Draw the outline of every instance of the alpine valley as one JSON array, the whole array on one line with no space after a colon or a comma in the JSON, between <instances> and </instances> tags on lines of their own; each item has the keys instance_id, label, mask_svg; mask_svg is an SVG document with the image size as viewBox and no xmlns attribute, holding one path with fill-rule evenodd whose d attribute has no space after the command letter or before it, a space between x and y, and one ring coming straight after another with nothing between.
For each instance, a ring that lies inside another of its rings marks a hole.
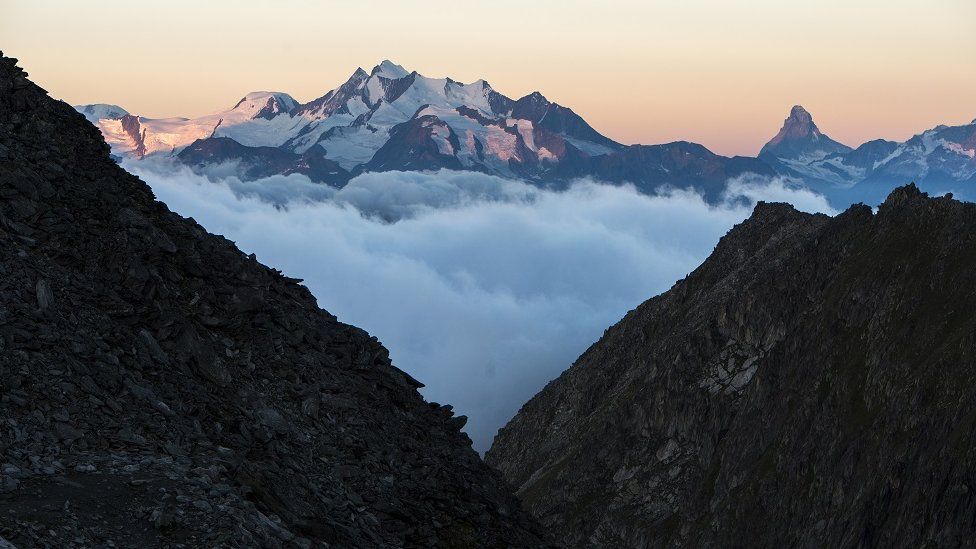
<instances>
[{"instance_id":1,"label":"alpine valley","mask_svg":"<svg viewBox=\"0 0 976 549\"><path fill-rule=\"evenodd\" d=\"M960 126L939 126L923 132L902 143L877 139L852 148L823 134L803 106L794 106L780 131L755 157L722 157L699 144L683 141L653 145L623 145L601 134L571 109L550 101L537 91L516 100L501 94L482 79L466 85L450 78L429 78L385 60L368 72L358 68L344 84L307 103L300 103L286 93L261 91L246 94L231 109L194 119L178 118L152 119L132 114L119 106L103 104L80 105L75 108L98 126L116 158L170 157L197 170L231 164L242 179L253 180L277 174L304 174L315 182L341 188L354 176L366 172L434 170L468 170L521 179L549 188L562 188L575 179L589 177L611 183L629 183L650 194L664 187L695 188L711 201L720 196L728 179L747 174L788 177L844 205L858 201L880 202L894 186L914 181L922 190L938 194L950 191L964 194L976 180L976 122Z\"/></svg>"},{"instance_id":2,"label":"alpine valley","mask_svg":"<svg viewBox=\"0 0 976 549\"><path fill-rule=\"evenodd\" d=\"M428 78L386 60L307 104L281 92L249 92L228 110L195 119L141 117L113 104L71 105L53 99L0 52L0 547L520 548L783 547L973 547L976 536L976 229L976 124L934 127L900 143L876 139L852 148L825 135L802 106L793 107L778 133L753 157L724 157L692 142L625 146L603 135L577 114L536 92L514 100L485 83ZM206 182L227 173L274 191L270 177L325 196L381 188L410 194L410 180L444 175L493 180L505 190L454 209L419 200L395 205L416 214L399 225L350 201L279 207ZM481 458L473 447L466 407L477 400L524 402ZM571 352L598 338L570 367L525 402L513 372L543 373L552 355L521 351L535 348ZM421 382L500 387L438 404ZM631 304L630 290L646 299L598 336L582 323ZM178 175L148 184L129 168L158 162ZM733 194L753 177L769 183L763 196ZM662 292L647 274L660 266L672 287ZM365 332L375 318L391 319L399 330ZM273 246L280 271L257 262ZM563 217L531 232L520 228ZM171 178L192 180L174 192ZM343 301L356 291L370 298Z\"/></svg>"}]
</instances>

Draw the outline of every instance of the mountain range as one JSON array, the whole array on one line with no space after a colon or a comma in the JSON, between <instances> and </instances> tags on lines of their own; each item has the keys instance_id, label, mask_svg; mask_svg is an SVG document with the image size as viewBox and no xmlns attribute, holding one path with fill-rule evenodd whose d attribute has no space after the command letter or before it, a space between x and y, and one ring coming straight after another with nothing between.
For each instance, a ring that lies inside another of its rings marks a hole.
<instances>
[{"instance_id":1,"label":"mountain range","mask_svg":"<svg viewBox=\"0 0 976 549\"><path fill-rule=\"evenodd\" d=\"M966 126L940 126L923 132L902 143L880 139L869 141L855 148L837 142L822 133L808 112L800 106L794 106L779 133L760 150L759 157L779 173L793 177L818 190L834 196L846 194L854 200L878 200L889 192L892 184L916 182L919 187L935 193L968 191L976 182L976 120Z\"/></svg>"},{"instance_id":2,"label":"mountain range","mask_svg":"<svg viewBox=\"0 0 976 549\"><path fill-rule=\"evenodd\" d=\"M168 156L197 169L234 162L241 178L254 179L276 174L302 173L317 182L340 188L359 173L396 170L471 170L530 181L542 186L559 188L578 178L589 177L612 183L629 182L648 193L666 186L698 189L711 199L720 195L728 179L748 173L787 176L838 199L883 197L892 185L912 181L930 191L960 190L976 181L976 123L957 127L938 126L902 143L878 140L853 148L834 141L820 131L805 108L795 106L778 134L754 157L723 157L696 143L682 141L653 145L623 145L599 133L572 109L550 101L537 91L515 100L498 92L482 79L466 85L450 78L429 78L385 60L368 72L358 68L344 84L305 104L283 92L249 92L228 110L197 118L153 119L135 115L116 105L80 105L75 108L99 127L117 159Z\"/></svg>"},{"instance_id":3,"label":"mountain range","mask_svg":"<svg viewBox=\"0 0 976 549\"><path fill-rule=\"evenodd\" d=\"M280 135L272 128L354 102L355 91L396 95L397 69L381 66L350 89L301 106L283 94L250 95L232 109L238 118L217 116L207 136L176 144L204 119L149 122L110 105L80 108L104 133L33 84L13 60L0 56L0 441L0 546L471 547L970 547L976 531L976 316L976 206L951 197L930 197L911 184L893 189L877 210L860 203L835 216L803 214L787 204L757 203L751 216L722 238L707 261L667 291L635 307L500 430L483 462L460 430L467 419L419 395L421 383L397 368L376 338L320 309L308 289L157 201L147 185L110 160L105 134L117 156L171 155L182 161L203 143L231 155L269 173L312 173L312 158L318 170L416 169L461 150L455 127L427 113L390 126L369 159L348 169L321 144L346 131L380 133L353 124ZM883 173L922 173L925 181L971 182L972 127L938 127L902 143L874 142L852 149L828 138L798 106L755 161L813 184L844 188L842 166L862 168L851 188L883 182ZM496 97L491 112L508 113L503 131L538 157L548 134L589 154L579 165L621 174L626 163L675 162L702 152L691 144L633 148L600 141L572 112L529 96L523 119ZM559 161L540 160L536 167L558 175ZM394 108L375 100L371 116ZM315 143L299 153L293 149L302 138ZM734 158L713 160L728 172Z\"/></svg>"},{"instance_id":4,"label":"mountain range","mask_svg":"<svg viewBox=\"0 0 976 549\"><path fill-rule=\"evenodd\" d=\"M544 534L522 510L505 482L479 459L452 408L425 401L418 391L422 384L394 366L378 339L320 309L306 287L274 270L156 200L147 185L112 161L102 136L67 104L52 99L0 52L0 547L265 547L269 548L542 547ZM275 102L265 111L274 119Z\"/></svg>"}]
</instances>

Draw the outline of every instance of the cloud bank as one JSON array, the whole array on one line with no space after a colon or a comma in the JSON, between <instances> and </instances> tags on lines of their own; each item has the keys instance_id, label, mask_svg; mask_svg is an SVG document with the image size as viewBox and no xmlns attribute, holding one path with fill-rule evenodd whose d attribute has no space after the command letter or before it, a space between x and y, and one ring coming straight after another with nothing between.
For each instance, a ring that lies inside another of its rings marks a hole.
<instances>
[{"instance_id":1,"label":"cloud bank","mask_svg":"<svg viewBox=\"0 0 976 549\"><path fill-rule=\"evenodd\" d=\"M394 363L427 385L423 392L428 400L453 404L459 414L470 416L466 429L479 452L487 449L496 431L534 394L566 368L613 323L644 300L663 291L697 266L730 227L748 216L756 200L789 201L802 210L833 213L825 198L780 180L738 179L730 182L722 204L709 206L699 195L682 190L649 197L629 187L581 181L562 192L542 190L524 183L482 174L444 171L435 173L391 172L358 176L339 192L310 182L300 175L278 176L250 183L222 173L200 176L186 169L131 161L125 167L149 183L159 199L175 211L236 242L240 248L291 276L303 279L323 308L377 336L389 349Z\"/></svg>"}]
</instances>

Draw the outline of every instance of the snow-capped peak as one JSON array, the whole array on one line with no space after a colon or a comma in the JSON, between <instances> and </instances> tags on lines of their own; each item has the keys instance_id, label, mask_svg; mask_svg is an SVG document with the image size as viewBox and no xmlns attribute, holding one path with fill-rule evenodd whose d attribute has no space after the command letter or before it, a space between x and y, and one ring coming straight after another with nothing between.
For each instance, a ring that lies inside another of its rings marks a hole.
<instances>
[{"instance_id":1,"label":"snow-capped peak","mask_svg":"<svg viewBox=\"0 0 976 549\"><path fill-rule=\"evenodd\" d=\"M106 119L113 120L117 120L129 114L126 110L119 106L110 104L90 104L75 107L76 109L84 115L88 121L97 125L99 120Z\"/></svg>"},{"instance_id":2,"label":"snow-capped peak","mask_svg":"<svg viewBox=\"0 0 976 549\"><path fill-rule=\"evenodd\" d=\"M248 118L264 118L269 119L281 113L285 113L289 112L297 106L298 102L287 93L266 91L255 91L247 94L233 107L232 112L243 114Z\"/></svg>"},{"instance_id":3,"label":"snow-capped peak","mask_svg":"<svg viewBox=\"0 0 976 549\"><path fill-rule=\"evenodd\" d=\"M542 160L553 161L566 150L586 155L607 154L617 145L600 135L573 112L556 106L537 92L516 101L493 90L484 79L465 84L451 78L430 78L385 59L368 73L359 67L345 83L308 103L298 104L289 94L261 90L247 94L230 109L192 119L166 119L108 120L99 115L99 126L116 152L139 157L162 153L179 156L198 140L229 139L244 148L234 154L265 155L269 146L282 150L276 161L290 154L324 158L346 170L417 166L430 161L432 166L470 167L495 173L514 174L511 162L531 164ZM241 152L248 148L265 148L258 152ZM434 155L425 161L421 149Z\"/></svg>"},{"instance_id":4,"label":"snow-capped peak","mask_svg":"<svg viewBox=\"0 0 976 549\"><path fill-rule=\"evenodd\" d=\"M391 79L396 79L403 78L411 73L401 66L389 60L383 60L381 63L373 68L371 75L376 75Z\"/></svg>"},{"instance_id":5,"label":"snow-capped peak","mask_svg":"<svg viewBox=\"0 0 976 549\"><path fill-rule=\"evenodd\" d=\"M269 98L272 98L283 103L288 103L292 104L296 103L296 100L286 93L273 91L254 91L246 94L241 100L241 102L246 101L263 101Z\"/></svg>"}]
</instances>

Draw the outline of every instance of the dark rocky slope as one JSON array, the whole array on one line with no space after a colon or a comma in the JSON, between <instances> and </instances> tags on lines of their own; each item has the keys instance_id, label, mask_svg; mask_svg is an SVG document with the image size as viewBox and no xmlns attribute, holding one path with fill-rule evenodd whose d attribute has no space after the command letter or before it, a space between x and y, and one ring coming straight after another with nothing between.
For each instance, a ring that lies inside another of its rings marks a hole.
<instances>
[{"instance_id":1,"label":"dark rocky slope","mask_svg":"<svg viewBox=\"0 0 976 549\"><path fill-rule=\"evenodd\" d=\"M0 57L0 538L21 546L186 546L384 547L407 546L539 546L539 533L498 476L480 461L450 407L425 403L416 389L420 384L391 365L387 351L364 331L341 323L318 307L306 288L242 254L232 243L175 214L154 199L149 187L114 164L98 131L68 105L48 98L10 59Z\"/></svg>"},{"instance_id":2,"label":"dark rocky slope","mask_svg":"<svg viewBox=\"0 0 976 549\"><path fill-rule=\"evenodd\" d=\"M485 459L517 486L524 505L568 546L647 547L968 547L976 534L976 213L976 205L924 195L912 186L895 189L876 213L860 204L834 218L804 214L782 204L758 204L751 218L729 232L704 264L666 293L642 304L609 330L572 367L530 401L499 434Z\"/></svg>"}]
</instances>

